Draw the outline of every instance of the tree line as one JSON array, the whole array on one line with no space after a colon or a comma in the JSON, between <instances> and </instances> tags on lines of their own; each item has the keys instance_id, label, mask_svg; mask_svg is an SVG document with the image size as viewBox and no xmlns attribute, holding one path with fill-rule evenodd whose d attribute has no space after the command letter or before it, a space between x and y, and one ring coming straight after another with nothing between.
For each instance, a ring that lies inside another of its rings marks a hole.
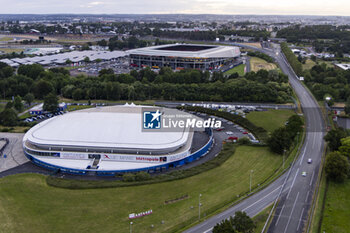
<instances>
[{"instance_id":1,"label":"tree line","mask_svg":"<svg viewBox=\"0 0 350 233\"><path fill-rule=\"evenodd\" d=\"M302 132L303 121L301 117L297 115L292 115L288 120L285 126L279 128L273 131L271 135L268 140L268 145L271 151L272 151L278 154L283 154L288 151L293 143L293 142L298 135L298 134Z\"/></svg>"},{"instance_id":2,"label":"tree line","mask_svg":"<svg viewBox=\"0 0 350 233\"><path fill-rule=\"evenodd\" d=\"M350 96L350 70L345 71L339 68L339 69L332 67L327 67L325 63L313 66L312 69L304 72L304 82L312 92L316 98L316 99L320 100L324 100L326 96L331 96L332 100L330 104L335 101L339 101L343 102L348 100Z\"/></svg>"},{"instance_id":3,"label":"tree line","mask_svg":"<svg viewBox=\"0 0 350 233\"><path fill-rule=\"evenodd\" d=\"M302 65L295 55L288 46L287 43L283 42L282 44L281 42L281 49L289 63L293 69L296 74L296 75L301 76L302 74L303 68L302 70Z\"/></svg>"},{"instance_id":4,"label":"tree line","mask_svg":"<svg viewBox=\"0 0 350 233\"><path fill-rule=\"evenodd\" d=\"M5 99L16 95L23 97L29 93L32 93L36 99L42 99L50 93L77 100L86 99L127 100L135 100L156 99L188 101L234 101L257 102L267 102L284 103L290 101L291 89L288 84L287 77L284 75L274 71L269 71L262 70L256 73L254 72L247 73L243 78L235 74L225 78L222 73L214 73L204 72L197 70L184 70L176 73L169 68L162 68L158 74L147 68L138 72L134 70L127 74L114 74L113 70L102 70L98 77L89 77L82 75L76 77L70 76L68 70L61 68L54 68L46 71L42 66L37 64L29 65L21 65L18 69L16 74L14 74L14 69L2 63L0 70L0 95Z\"/></svg>"},{"instance_id":5,"label":"tree line","mask_svg":"<svg viewBox=\"0 0 350 233\"><path fill-rule=\"evenodd\" d=\"M324 139L328 142L328 147L330 148L331 152L327 154L326 158L325 167L326 174L328 179L337 182L343 182L350 177L350 165L349 161L350 157L350 131L346 130L342 128L336 128L328 132Z\"/></svg>"}]
</instances>

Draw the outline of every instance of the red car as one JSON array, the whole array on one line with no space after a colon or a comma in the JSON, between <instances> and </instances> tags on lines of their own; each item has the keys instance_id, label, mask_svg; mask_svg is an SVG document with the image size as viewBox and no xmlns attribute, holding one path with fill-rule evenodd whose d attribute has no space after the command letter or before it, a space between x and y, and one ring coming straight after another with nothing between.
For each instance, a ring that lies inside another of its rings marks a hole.
<instances>
[{"instance_id":1,"label":"red car","mask_svg":"<svg viewBox=\"0 0 350 233\"><path fill-rule=\"evenodd\" d=\"M245 132L242 133L245 134L245 135L249 133L245 131Z\"/></svg>"},{"instance_id":2,"label":"red car","mask_svg":"<svg viewBox=\"0 0 350 233\"><path fill-rule=\"evenodd\" d=\"M228 137L227 141L228 140L236 141L235 140L237 141L238 139L238 137L233 137L235 136L231 137Z\"/></svg>"}]
</instances>

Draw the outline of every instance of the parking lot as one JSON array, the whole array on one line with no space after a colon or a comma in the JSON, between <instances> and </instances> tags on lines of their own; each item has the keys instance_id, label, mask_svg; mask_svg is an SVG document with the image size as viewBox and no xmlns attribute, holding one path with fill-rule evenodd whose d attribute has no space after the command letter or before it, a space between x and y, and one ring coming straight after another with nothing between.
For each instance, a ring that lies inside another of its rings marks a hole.
<instances>
[{"instance_id":1,"label":"parking lot","mask_svg":"<svg viewBox=\"0 0 350 233\"><path fill-rule=\"evenodd\" d=\"M102 69L111 69L113 70L115 74L119 74L128 73L130 72L129 63L128 59L117 59L119 60L111 61L107 61L96 63L97 62L89 63L85 63L84 67L79 67L75 69L71 69L70 71L71 75L75 76L81 74L85 74L91 76L97 76Z\"/></svg>"},{"instance_id":2,"label":"parking lot","mask_svg":"<svg viewBox=\"0 0 350 233\"><path fill-rule=\"evenodd\" d=\"M22 145L22 141L24 134L14 133L0 133L0 138L5 138L9 139L9 143L5 148L3 154L0 158L0 172L16 167L29 161L25 156L23 150Z\"/></svg>"},{"instance_id":3,"label":"parking lot","mask_svg":"<svg viewBox=\"0 0 350 233\"><path fill-rule=\"evenodd\" d=\"M26 123L33 122L40 122L47 119L51 118L58 115L62 115L66 112L60 111L58 112L53 113L49 113L38 115L34 115L23 120L23 122L28 122Z\"/></svg>"}]
</instances>

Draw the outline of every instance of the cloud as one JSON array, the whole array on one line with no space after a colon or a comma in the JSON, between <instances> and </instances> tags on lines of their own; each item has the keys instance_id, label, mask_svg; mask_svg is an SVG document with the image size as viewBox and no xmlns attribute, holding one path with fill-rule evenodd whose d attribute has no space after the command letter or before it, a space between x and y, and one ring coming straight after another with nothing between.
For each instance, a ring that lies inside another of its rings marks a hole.
<instances>
[{"instance_id":1,"label":"cloud","mask_svg":"<svg viewBox=\"0 0 350 233\"><path fill-rule=\"evenodd\" d=\"M116 14L120 13L127 14L177 13L214 14L304 14L327 15L350 15L350 2L347 0L338 0L334 1L324 0L295 0L291 1L271 0L176 0L167 1L161 0L89 0L29 0L1 0L1 4L0 13L5 14L34 13L42 14L59 13L86 13L97 14L101 13L108 14Z\"/></svg>"}]
</instances>

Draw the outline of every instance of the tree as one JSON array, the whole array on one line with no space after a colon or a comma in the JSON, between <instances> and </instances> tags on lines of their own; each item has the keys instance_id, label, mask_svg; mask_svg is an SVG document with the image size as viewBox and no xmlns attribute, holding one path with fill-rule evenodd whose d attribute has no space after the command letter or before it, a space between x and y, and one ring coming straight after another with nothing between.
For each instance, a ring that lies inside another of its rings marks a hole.
<instances>
[{"instance_id":1,"label":"tree","mask_svg":"<svg viewBox=\"0 0 350 233\"><path fill-rule=\"evenodd\" d=\"M19 112L21 112L23 109L23 105L22 100L20 96L16 96L14 99L14 108Z\"/></svg>"},{"instance_id":2,"label":"tree","mask_svg":"<svg viewBox=\"0 0 350 233\"><path fill-rule=\"evenodd\" d=\"M324 138L326 142L327 142L329 147L331 151L336 151L342 145L341 143L341 139L346 137L347 136L347 132L342 128L335 128L337 129L333 129L327 133L327 134Z\"/></svg>"},{"instance_id":3,"label":"tree","mask_svg":"<svg viewBox=\"0 0 350 233\"><path fill-rule=\"evenodd\" d=\"M226 219L221 222L216 224L213 229L213 233L234 233L236 232L233 227L231 223L232 219L232 217L230 217L230 220Z\"/></svg>"},{"instance_id":4,"label":"tree","mask_svg":"<svg viewBox=\"0 0 350 233\"><path fill-rule=\"evenodd\" d=\"M337 152L332 152L328 154L326 158L325 169L328 178L337 182L342 182L347 178L349 171L350 166L349 163L348 159L343 155L340 152L336 151Z\"/></svg>"},{"instance_id":5,"label":"tree","mask_svg":"<svg viewBox=\"0 0 350 233\"><path fill-rule=\"evenodd\" d=\"M256 227L253 221L246 213L247 212L238 211L235 213L235 217L232 220L232 224L234 227L234 229L241 233L253 233Z\"/></svg>"},{"instance_id":6,"label":"tree","mask_svg":"<svg viewBox=\"0 0 350 233\"><path fill-rule=\"evenodd\" d=\"M34 64L30 65L23 65L19 66L19 67L17 71L18 74L22 74L23 75L31 78L34 79L38 78L41 73L45 71L43 67L41 65L37 64Z\"/></svg>"},{"instance_id":7,"label":"tree","mask_svg":"<svg viewBox=\"0 0 350 233\"><path fill-rule=\"evenodd\" d=\"M100 77L106 74L115 74L114 70L110 68L106 69L101 69L99 72L99 77Z\"/></svg>"},{"instance_id":8,"label":"tree","mask_svg":"<svg viewBox=\"0 0 350 233\"><path fill-rule=\"evenodd\" d=\"M53 92L54 89L51 83L45 80L39 80L38 82L34 84L33 92L36 98L41 99L45 96L52 92Z\"/></svg>"},{"instance_id":9,"label":"tree","mask_svg":"<svg viewBox=\"0 0 350 233\"><path fill-rule=\"evenodd\" d=\"M5 108L0 114L0 123L5 126L14 126L16 125L18 120L17 113L11 108Z\"/></svg>"},{"instance_id":10,"label":"tree","mask_svg":"<svg viewBox=\"0 0 350 233\"><path fill-rule=\"evenodd\" d=\"M43 110L45 111L52 112L56 112L58 108L58 98L55 94L51 93L49 94L48 95L44 97L44 101Z\"/></svg>"},{"instance_id":11,"label":"tree","mask_svg":"<svg viewBox=\"0 0 350 233\"><path fill-rule=\"evenodd\" d=\"M273 132L271 136L268 140L268 144L270 149L274 152L279 154L283 154L284 152L284 150L288 150L290 146L291 142L291 138L286 128L287 127L282 127L280 128L279 128L274 131Z\"/></svg>"},{"instance_id":12,"label":"tree","mask_svg":"<svg viewBox=\"0 0 350 233\"><path fill-rule=\"evenodd\" d=\"M213 229L213 233L233 233L237 232L242 233L253 233L256 227L253 221L246 213L241 211L237 211L234 218L230 217L230 219L226 219L219 223L215 225Z\"/></svg>"},{"instance_id":13,"label":"tree","mask_svg":"<svg viewBox=\"0 0 350 233\"><path fill-rule=\"evenodd\" d=\"M24 99L28 105L29 107L31 105L34 100L34 95L31 93L27 93L24 97Z\"/></svg>"},{"instance_id":14,"label":"tree","mask_svg":"<svg viewBox=\"0 0 350 233\"><path fill-rule=\"evenodd\" d=\"M339 148L339 152L343 155L349 158L350 158L350 137L346 137L346 138L341 139L341 146Z\"/></svg>"},{"instance_id":15,"label":"tree","mask_svg":"<svg viewBox=\"0 0 350 233\"><path fill-rule=\"evenodd\" d=\"M298 133L302 131L303 121L301 117L297 115L292 115L294 116L289 117L288 122L286 126L287 131L289 132L290 136L294 138L297 134Z\"/></svg>"},{"instance_id":16,"label":"tree","mask_svg":"<svg viewBox=\"0 0 350 233\"><path fill-rule=\"evenodd\" d=\"M90 58L89 57L85 57L84 59L84 63L85 61L86 63L90 62Z\"/></svg>"},{"instance_id":17,"label":"tree","mask_svg":"<svg viewBox=\"0 0 350 233\"><path fill-rule=\"evenodd\" d=\"M78 88L74 90L72 94L72 98L75 100L79 100L83 99L84 95L84 93L82 89L80 88Z\"/></svg>"}]
</instances>

